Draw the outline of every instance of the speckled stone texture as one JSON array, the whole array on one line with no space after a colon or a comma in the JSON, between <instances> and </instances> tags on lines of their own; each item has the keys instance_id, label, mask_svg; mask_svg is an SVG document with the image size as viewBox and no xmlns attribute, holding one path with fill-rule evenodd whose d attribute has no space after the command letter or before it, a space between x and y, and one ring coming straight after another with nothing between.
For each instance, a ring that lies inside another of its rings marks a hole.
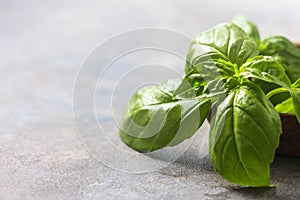
<instances>
[{"instance_id":1,"label":"speckled stone texture","mask_svg":"<svg viewBox=\"0 0 300 200\"><path fill-rule=\"evenodd\" d=\"M232 16L242 13L258 24L263 37L277 34L284 35L295 41L300 41L300 26L299 1L266 1L254 0L241 2L236 0L220 1L213 0L207 1L178 0L156 1L118 1L114 0L94 1L26 1L2 1L0 3L0 116L0 199L6 200L27 199L222 199L300 199L300 158L277 157L271 167L272 183L277 186L271 189L261 188L241 188L225 181L214 171L208 157L199 158L199 150L196 144L175 162L164 168L154 172L138 174L120 172L104 165L93 158L82 145L74 128L72 105L73 84L81 62L95 46L109 37L122 31L144 26L173 29L191 37L219 23L230 20Z\"/></svg>"}]
</instances>

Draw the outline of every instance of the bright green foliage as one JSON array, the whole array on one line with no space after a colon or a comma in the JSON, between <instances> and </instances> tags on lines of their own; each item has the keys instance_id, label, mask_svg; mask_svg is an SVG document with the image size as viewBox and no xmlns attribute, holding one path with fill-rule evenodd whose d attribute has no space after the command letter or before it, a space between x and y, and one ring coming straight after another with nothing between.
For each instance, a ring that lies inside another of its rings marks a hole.
<instances>
[{"instance_id":1,"label":"bright green foliage","mask_svg":"<svg viewBox=\"0 0 300 200\"><path fill-rule=\"evenodd\" d=\"M272 36L265 39L261 42L259 47L261 55L265 55L274 57L278 62L282 64L286 71L287 76L289 77L292 83L296 81L300 76L300 49L298 48L291 42L286 38L281 36Z\"/></svg>"},{"instance_id":2,"label":"bright green foliage","mask_svg":"<svg viewBox=\"0 0 300 200\"><path fill-rule=\"evenodd\" d=\"M188 82L184 80L169 80L161 85L144 87L133 96L128 105L128 110L123 118L120 130L120 134L122 139L126 144L139 151L144 152L149 152L168 146L174 146L191 137L203 123L211 107L209 98L196 99L194 92Z\"/></svg>"},{"instance_id":3,"label":"bright green foliage","mask_svg":"<svg viewBox=\"0 0 300 200\"><path fill-rule=\"evenodd\" d=\"M281 132L280 119L279 115L274 108L270 101L267 99L262 90L252 83L245 83L237 89L231 92L226 98L218 107L216 115L211 124L210 135L210 154L212 162L215 168L220 174L224 178L232 182L247 186L269 186L270 171L269 166L273 160L275 150L279 143L279 137Z\"/></svg>"},{"instance_id":4,"label":"bright green foliage","mask_svg":"<svg viewBox=\"0 0 300 200\"><path fill-rule=\"evenodd\" d=\"M170 80L160 85L144 87L131 98L120 128L120 136L127 145L141 152L150 152L168 146L174 146L193 136L206 118L212 107L217 107L210 128L209 144L210 148L210 156L214 167L221 176L227 180L243 186L270 186L270 164L272 163L282 130L279 113L295 114L300 122L300 50L285 38L278 36L270 37L260 42L259 33L256 26L244 17L233 18L232 23L221 24L197 36L190 46L187 56L185 69L186 75L182 80Z\"/></svg>"}]
</instances>

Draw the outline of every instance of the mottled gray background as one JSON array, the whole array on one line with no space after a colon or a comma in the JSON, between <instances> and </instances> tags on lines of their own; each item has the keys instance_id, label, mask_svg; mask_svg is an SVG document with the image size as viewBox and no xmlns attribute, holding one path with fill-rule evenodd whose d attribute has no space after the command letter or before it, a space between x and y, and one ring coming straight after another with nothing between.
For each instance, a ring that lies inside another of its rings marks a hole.
<instances>
[{"instance_id":1,"label":"mottled gray background","mask_svg":"<svg viewBox=\"0 0 300 200\"><path fill-rule=\"evenodd\" d=\"M170 199L283 199L300 199L300 159L278 157L272 167L272 182L278 187L270 189L239 188L223 180L213 169L208 158L199 159L197 145L193 145L183 156L169 166L154 172L140 174L124 173L105 166L93 158L82 145L74 128L72 109L72 92L76 74L83 60L93 48L110 37L123 31L144 27L155 27L176 30L192 38L198 33L219 23L229 21L234 15L242 14L256 22L263 37L270 35L285 35L295 42L300 40L300 26L299 1L285 0L281 1L269 0L264 1L258 0L246 1L234 0L218 1L214 0L204 1L153 0L123 1L108 0L94 1L37 1L0 0L0 141L0 199ZM103 149L104 153L110 149Z\"/></svg>"}]
</instances>

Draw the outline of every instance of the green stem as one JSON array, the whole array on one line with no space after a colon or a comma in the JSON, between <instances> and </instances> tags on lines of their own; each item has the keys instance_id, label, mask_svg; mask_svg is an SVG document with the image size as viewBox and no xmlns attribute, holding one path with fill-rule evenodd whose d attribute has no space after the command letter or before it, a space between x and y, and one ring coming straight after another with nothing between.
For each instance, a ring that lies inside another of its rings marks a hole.
<instances>
[{"instance_id":1,"label":"green stem","mask_svg":"<svg viewBox=\"0 0 300 200\"><path fill-rule=\"evenodd\" d=\"M266 97L269 99L273 96L277 94L283 93L284 92L288 92L289 90L283 87L279 87L281 88L277 88L273 90L272 90L268 93L267 93Z\"/></svg>"},{"instance_id":2,"label":"green stem","mask_svg":"<svg viewBox=\"0 0 300 200\"><path fill-rule=\"evenodd\" d=\"M240 72L239 69L238 65L236 64L234 64L235 76L238 77L239 77Z\"/></svg>"}]
</instances>

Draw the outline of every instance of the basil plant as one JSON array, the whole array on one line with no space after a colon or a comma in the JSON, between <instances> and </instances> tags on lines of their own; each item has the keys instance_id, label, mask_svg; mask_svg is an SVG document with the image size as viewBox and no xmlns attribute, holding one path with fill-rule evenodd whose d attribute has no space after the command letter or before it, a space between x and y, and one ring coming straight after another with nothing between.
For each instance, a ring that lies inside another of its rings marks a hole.
<instances>
[{"instance_id":1,"label":"basil plant","mask_svg":"<svg viewBox=\"0 0 300 200\"><path fill-rule=\"evenodd\" d=\"M169 146L174 146L193 136L208 116L212 116L209 135L209 150L210 158L215 169L224 179L242 186L265 187L270 186L270 165L274 159L275 151L278 146L282 127L279 113L295 114L300 123L300 50L287 39L281 36L272 36L261 40L256 26L248 20L242 17L236 17L229 23L221 24L197 36L190 46L187 54L185 70L186 75L181 79L168 80L160 85L143 87L130 100L120 127L120 138L130 147L140 152L151 152Z\"/></svg>"}]
</instances>

